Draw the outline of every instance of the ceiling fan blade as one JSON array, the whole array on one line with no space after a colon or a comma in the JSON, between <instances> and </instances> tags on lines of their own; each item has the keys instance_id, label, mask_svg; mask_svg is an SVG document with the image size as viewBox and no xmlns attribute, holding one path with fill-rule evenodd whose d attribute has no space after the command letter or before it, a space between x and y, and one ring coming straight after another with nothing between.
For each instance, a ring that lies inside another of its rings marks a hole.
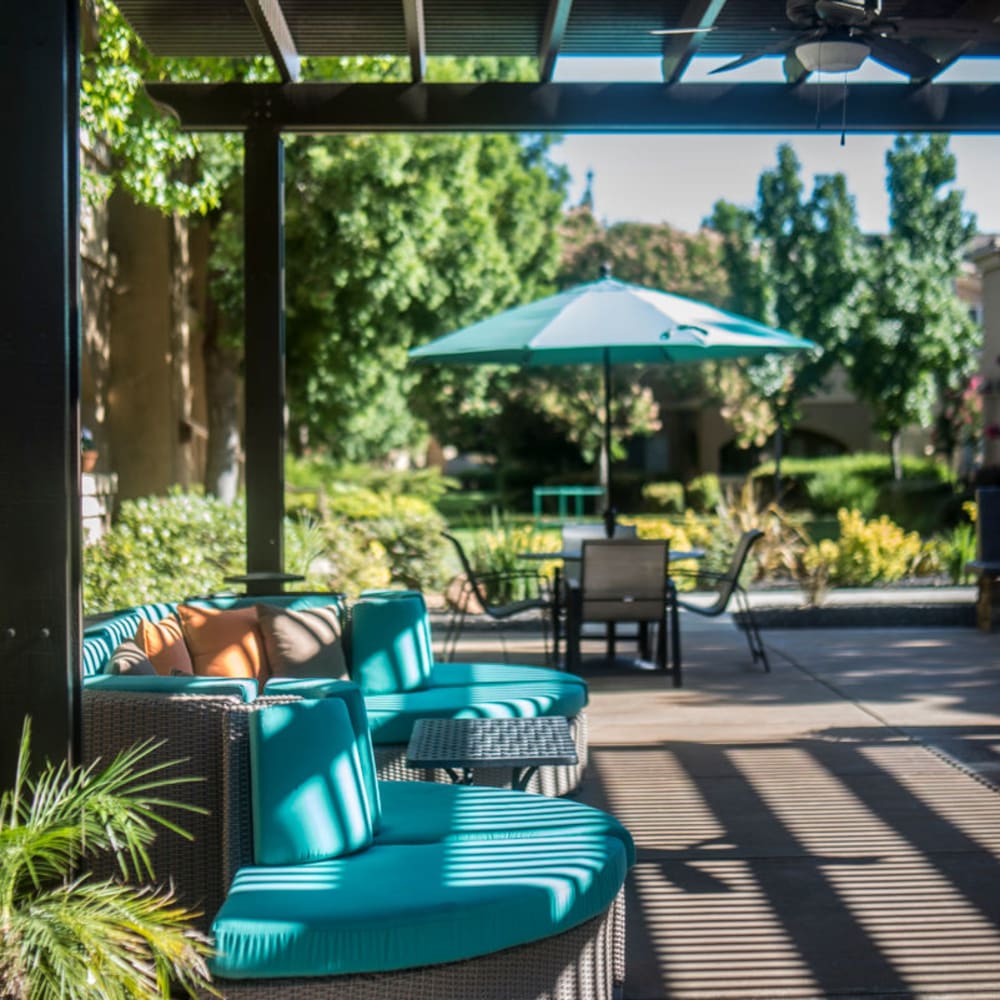
<instances>
[{"instance_id":1,"label":"ceiling fan blade","mask_svg":"<svg viewBox=\"0 0 1000 1000\"><path fill-rule=\"evenodd\" d=\"M823 32L814 31L789 40L787 38L770 46L742 56L710 71L708 75L712 75L732 70L748 64L766 56L783 54L789 51L793 51L796 46L815 37L819 37Z\"/></svg>"},{"instance_id":2,"label":"ceiling fan blade","mask_svg":"<svg viewBox=\"0 0 1000 1000\"><path fill-rule=\"evenodd\" d=\"M945 67L934 58L913 45L883 36L865 34L862 39L870 48L872 58L881 63L908 76L914 80L929 80Z\"/></svg>"},{"instance_id":3,"label":"ceiling fan blade","mask_svg":"<svg viewBox=\"0 0 1000 1000\"><path fill-rule=\"evenodd\" d=\"M649 34L659 36L707 33L715 30L714 26L706 27L679 28L659 29L650 30Z\"/></svg>"},{"instance_id":4,"label":"ceiling fan blade","mask_svg":"<svg viewBox=\"0 0 1000 1000\"><path fill-rule=\"evenodd\" d=\"M783 70L786 82L790 84L799 84L809 76L810 70L806 68L797 56L794 50L791 50L786 53L783 63Z\"/></svg>"},{"instance_id":5,"label":"ceiling fan blade","mask_svg":"<svg viewBox=\"0 0 1000 1000\"><path fill-rule=\"evenodd\" d=\"M1000 22L962 18L938 18L934 19L902 17L891 22L891 32L901 38L944 38L968 41L994 41L1000 38ZM875 28L880 27L877 21Z\"/></svg>"}]
</instances>

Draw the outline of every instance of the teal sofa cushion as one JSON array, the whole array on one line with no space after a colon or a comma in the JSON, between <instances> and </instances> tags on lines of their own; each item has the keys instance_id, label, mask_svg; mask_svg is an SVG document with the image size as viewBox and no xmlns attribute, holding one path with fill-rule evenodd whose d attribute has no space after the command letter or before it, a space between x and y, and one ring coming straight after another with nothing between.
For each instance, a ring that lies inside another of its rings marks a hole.
<instances>
[{"instance_id":1,"label":"teal sofa cushion","mask_svg":"<svg viewBox=\"0 0 1000 1000\"><path fill-rule=\"evenodd\" d=\"M379 830L381 812L379 783L365 704L359 688L354 683L342 680L305 678L273 678L265 685L264 695L293 695L307 699L338 698L343 702L348 712L371 812L373 831Z\"/></svg>"},{"instance_id":2,"label":"teal sofa cushion","mask_svg":"<svg viewBox=\"0 0 1000 1000\"><path fill-rule=\"evenodd\" d=\"M258 691L256 680L241 678L203 677L187 675L166 676L156 675L135 675L110 674L84 677L83 684L85 690L94 690L206 696L230 696L249 703L256 699Z\"/></svg>"},{"instance_id":3,"label":"teal sofa cushion","mask_svg":"<svg viewBox=\"0 0 1000 1000\"><path fill-rule=\"evenodd\" d=\"M548 667L544 667L497 663L477 663L435 662L431 672L431 685L438 687L490 684L529 681L551 681L568 684L576 684L586 688L587 684L584 679L576 675Z\"/></svg>"},{"instance_id":4,"label":"teal sofa cushion","mask_svg":"<svg viewBox=\"0 0 1000 1000\"><path fill-rule=\"evenodd\" d=\"M424 690L366 696L365 700L373 742L377 745L404 743L408 741L415 721L420 718L496 718L558 716L574 717L587 705L587 691L585 686L552 681L473 685L462 687L432 687Z\"/></svg>"},{"instance_id":5,"label":"teal sofa cushion","mask_svg":"<svg viewBox=\"0 0 1000 1000\"><path fill-rule=\"evenodd\" d=\"M433 660L430 650L430 635L426 608L420 595L400 591L397 596L375 595L363 597L353 606L350 632L351 676L365 695L413 691L425 687L429 680Z\"/></svg>"},{"instance_id":6,"label":"teal sofa cushion","mask_svg":"<svg viewBox=\"0 0 1000 1000\"><path fill-rule=\"evenodd\" d=\"M620 840L625 848L627 865L635 863L635 850L631 835L614 817L598 809L572 800L494 788L406 781L381 781L382 825L375 838L375 844L411 844L471 840L498 840L551 839L568 844L579 834L608 836Z\"/></svg>"},{"instance_id":7,"label":"teal sofa cushion","mask_svg":"<svg viewBox=\"0 0 1000 1000\"><path fill-rule=\"evenodd\" d=\"M251 796L255 863L262 865L287 865L337 857L369 847L373 839L372 813L357 751L356 737L347 706L339 697L264 706L250 716Z\"/></svg>"},{"instance_id":8,"label":"teal sofa cushion","mask_svg":"<svg viewBox=\"0 0 1000 1000\"><path fill-rule=\"evenodd\" d=\"M213 974L224 978L303 977L386 971L462 960L524 944L566 931L605 911L617 895L627 873L626 851L618 838L578 833L564 843L545 840L447 842L443 844L374 846L361 854L307 865L240 869L212 926L217 954L211 963Z\"/></svg>"}]
</instances>

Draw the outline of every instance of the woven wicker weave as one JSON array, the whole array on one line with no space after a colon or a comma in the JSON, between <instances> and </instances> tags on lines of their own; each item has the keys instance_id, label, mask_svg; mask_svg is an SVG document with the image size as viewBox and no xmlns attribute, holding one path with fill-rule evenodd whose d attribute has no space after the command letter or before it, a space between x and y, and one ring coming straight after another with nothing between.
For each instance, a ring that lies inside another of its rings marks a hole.
<instances>
[{"instance_id":1,"label":"woven wicker weave","mask_svg":"<svg viewBox=\"0 0 1000 1000\"><path fill-rule=\"evenodd\" d=\"M554 796L560 796L575 793L581 784L587 761L587 716L582 712L569 720L571 734L577 751L578 763L574 765L540 767L527 784L527 791ZM451 779L444 769L409 768L406 764L406 744L391 744L374 747L378 777L383 780L419 780L450 783ZM484 786L510 788L511 768L479 768L475 770L475 784Z\"/></svg>"},{"instance_id":2,"label":"woven wicker weave","mask_svg":"<svg viewBox=\"0 0 1000 1000\"><path fill-rule=\"evenodd\" d=\"M624 926L624 895L620 893L614 904L603 914L563 934L471 960L381 974L245 981L217 980L215 985L226 999L279 997L283 1000L390 1000L397 997L401 1000L612 1000L624 979L617 973L624 960L615 954L618 925Z\"/></svg>"}]
</instances>

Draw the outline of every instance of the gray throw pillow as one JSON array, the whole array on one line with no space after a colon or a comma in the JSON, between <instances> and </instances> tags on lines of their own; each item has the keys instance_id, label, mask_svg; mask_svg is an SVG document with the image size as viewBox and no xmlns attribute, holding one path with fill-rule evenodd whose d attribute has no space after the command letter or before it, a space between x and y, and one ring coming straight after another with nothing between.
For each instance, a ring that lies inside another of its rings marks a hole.
<instances>
[{"instance_id":1,"label":"gray throw pillow","mask_svg":"<svg viewBox=\"0 0 1000 1000\"><path fill-rule=\"evenodd\" d=\"M156 674L156 670L144 650L133 640L129 639L121 643L112 654L109 662L108 673L121 675L150 676Z\"/></svg>"},{"instance_id":2,"label":"gray throw pillow","mask_svg":"<svg viewBox=\"0 0 1000 1000\"><path fill-rule=\"evenodd\" d=\"M278 677L349 679L348 670L343 645L340 615L337 605L293 610L270 605L258 604L256 608L271 676Z\"/></svg>"}]
</instances>

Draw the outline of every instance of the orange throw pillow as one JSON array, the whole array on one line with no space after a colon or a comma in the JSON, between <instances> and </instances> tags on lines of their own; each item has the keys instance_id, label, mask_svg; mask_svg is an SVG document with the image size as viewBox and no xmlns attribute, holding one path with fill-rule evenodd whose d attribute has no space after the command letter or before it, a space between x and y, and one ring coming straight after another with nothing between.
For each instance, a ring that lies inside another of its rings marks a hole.
<instances>
[{"instance_id":1,"label":"orange throw pillow","mask_svg":"<svg viewBox=\"0 0 1000 1000\"><path fill-rule=\"evenodd\" d=\"M156 622L141 621L135 635L135 642L147 656L158 675L193 674L193 664L178 619L171 616Z\"/></svg>"},{"instance_id":2,"label":"orange throw pillow","mask_svg":"<svg viewBox=\"0 0 1000 1000\"><path fill-rule=\"evenodd\" d=\"M195 675L255 678L264 682L270 673L264 652L264 645L257 621L256 611L253 606L227 610L197 607L181 604L177 608L186 642L190 651Z\"/></svg>"}]
</instances>

